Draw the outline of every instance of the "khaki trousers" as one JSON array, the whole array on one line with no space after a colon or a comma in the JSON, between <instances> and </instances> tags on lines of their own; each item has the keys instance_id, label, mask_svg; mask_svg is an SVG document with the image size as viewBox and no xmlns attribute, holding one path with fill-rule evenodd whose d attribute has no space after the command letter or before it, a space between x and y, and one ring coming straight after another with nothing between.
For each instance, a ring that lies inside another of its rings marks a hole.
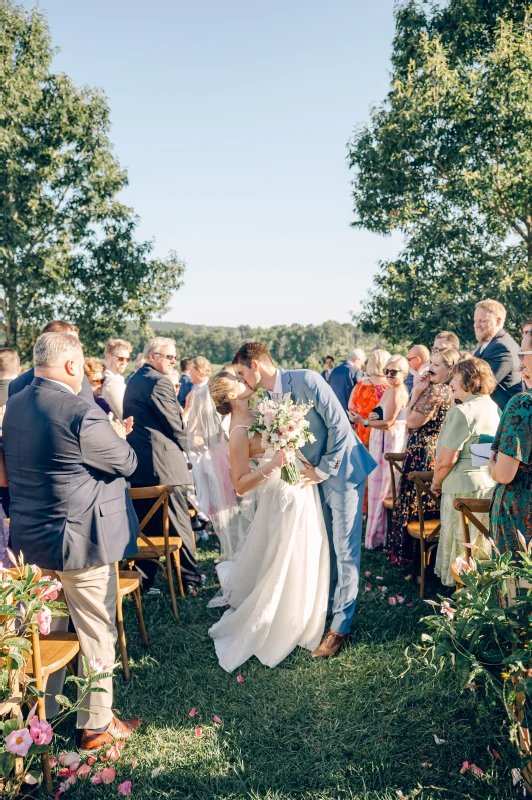
<instances>
[{"instance_id":1,"label":"khaki trousers","mask_svg":"<svg viewBox=\"0 0 532 800\"><path fill-rule=\"evenodd\" d=\"M43 576L48 575L55 577L62 583L67 606L80 642L80 654L78 658L78 675L84 677L82 654L88 659L99 658L107 668L115 663L115 648L117 639L116 620L116 575L114 563L93 568L63 571L55 571L42 567ZM84 709L77 712L77 728L93 730L107 725L112 721L113 687L112 677L100 681L99 687L106 689L106 692L89 693L83 703ZM49 675L46 687L46 717L53 717L60 709L54 699L56 694L62 693L65 676L65 668ZM52 618L52 630L68 630L68 617Z\"/></svg>"}]
</instances>

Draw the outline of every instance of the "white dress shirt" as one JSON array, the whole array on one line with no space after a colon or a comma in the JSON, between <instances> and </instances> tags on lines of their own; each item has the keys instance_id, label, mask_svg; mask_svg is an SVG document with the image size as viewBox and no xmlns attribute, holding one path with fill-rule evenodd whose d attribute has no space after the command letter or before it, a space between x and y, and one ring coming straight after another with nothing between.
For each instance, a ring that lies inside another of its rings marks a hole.
<instances>
[{"instance_id":1,"label":"white dress shirt","mask_svg":"<svg viewBox=\"0 0 532 800\"><path fill-rule=\"evenodd\" d=\"M479 355L483 355L482 354L486 349L491 342L494 337L492 337L487 341L483 343L482 344L479 351Z\"/></svg>"}]
</instances>

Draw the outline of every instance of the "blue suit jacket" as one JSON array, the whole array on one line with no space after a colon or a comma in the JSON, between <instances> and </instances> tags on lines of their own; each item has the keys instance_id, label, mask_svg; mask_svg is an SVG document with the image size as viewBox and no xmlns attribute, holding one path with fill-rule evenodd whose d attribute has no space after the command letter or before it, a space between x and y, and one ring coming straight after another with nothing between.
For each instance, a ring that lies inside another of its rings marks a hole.
<instances>
[{"instance_id":1,"label":"blue suit jacket","mask_svg":"<svg viewBox=\"0 0 532 800\"><path fill-rule=\"evenodd\" d=\"M363 378L363 372L346 360L344 363L334 368L331 373L328 383L333 390L345 411L347 411L348 405L352 390L357 382Z\"/></svg>"},{"instance_id":2,"label":"blue suit jacket","mask_svg":"<svg viewBox=\"0 0 532 800\"><path fill-rule=\"evenodd\" d=\"M185 407L186 399L188 395L194 386L189 376L185 374L182 374L180 380L180 386L179 391L177 397L178 402L183 408Z\"/></svg>"},{"instance_id":3,"label":"blue suit jacket","mask_svg":"<svg viewBox=\"0 0 532 800\"><path fill-rule=\"evenodd\" d=\"M311 465L330 475L327 483L330 488L339 492L343 491L347 484L360 484L376 468L376 463L351 427L344 410L328 383L313 370L281 370L283 393L290 393L296 401L308 402L312 400L313 406L306 417L310 423L310 429L316 438L314 443L308 443L301 451Z\"/></svg>"}]
</instances>

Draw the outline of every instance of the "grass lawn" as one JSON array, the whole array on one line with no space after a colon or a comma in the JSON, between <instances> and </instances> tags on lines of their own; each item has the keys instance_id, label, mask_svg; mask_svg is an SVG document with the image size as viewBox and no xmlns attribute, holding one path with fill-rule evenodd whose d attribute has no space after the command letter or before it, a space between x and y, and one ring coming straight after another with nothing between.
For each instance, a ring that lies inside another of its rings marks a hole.
<instances>
[{"instance_id":1,"label":"grass lawn","mask_svg":"<svg viewBox=\"0 0 532 800\"><path fill-rule=\"evenodd\" d=\"M205 608L213 592L215 551L206 548L199 552L201 566L208 576L207 586L194 598L179 601L180 620L174 621L163 582L161 596L143 599L151 650L145 652L140 645L132 603L127 603L127 627L132 679L126 684L117 669L115 702L119 717L142 716L148 725L125 746L114 784L94 786L79 781L65 796L74 798L117 797L117 783L132 780L132 798L190 798L194 800L286 800L295 798L324 799L396 800L402 796L427 800L434 798L512 798L510 769L517 764L512 746L507 743L501 710L489 705L482 692L458 694L453 673L438 674L417 662L413 644L418 643L423 627L418 620L431 609L418 601L416 590L378 553L363 553L363 570L371 570L372 591L361 591L350 645L335 660L313 663L307 651L296 651L274 671L253 660L242 666L243 684L219 668L207 630L222 612ZM399 593L407 597L404 604L391 607L376 585L386 584L389 594ZM482 778L459 772L464 759L479 765L486 775ZM63 729L65 738L63 749L71 749L72 722ZM188 713L194 706L200 714L192 720ZM222 718L222 725L213 723L213 714ZM163 770L154 779L151 772L160 766ZM437 746L434 734L446 742ZM132 757L139 758L135 769L131 765ZM503 756L500 762L493 754L493 749ZM194 733L201 726L201 739Z\"/></svg>"}]
</instances>

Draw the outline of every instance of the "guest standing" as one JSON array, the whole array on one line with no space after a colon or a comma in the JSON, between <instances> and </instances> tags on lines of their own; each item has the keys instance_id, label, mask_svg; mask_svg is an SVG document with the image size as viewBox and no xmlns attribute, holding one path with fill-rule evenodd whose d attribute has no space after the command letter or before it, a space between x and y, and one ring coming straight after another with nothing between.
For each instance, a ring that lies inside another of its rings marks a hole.
<instances>
[{"instance_id":1,"label":"guest standing","mask_svg":"<svg viewBox=\"0 0 532 800\"><path fill-rule=\"evenodd\" d=\"M519 356L521 360L522 377L527 390L511 399L505 407L492 447L493 454L490 460L491 477L498 483L494 490L490 512L490 533L500 550L510 550L515 553L521 549L518 538L519 531L529 542L532 537L532 333L524 336Z\"/></svg>"},{"instance_id":2,"label":"guest standing","mask_svg":"<svg viewBox=\"0 0 532 800\"><path fill-rule=\"evenodd\" d=\"M186 460L187 437L182 415L169 375L173 370L176 359L175 340L164 337L156 337L147 343L144 353L147 362L133 376L127 385L124 400L124 414L134 418L134 428L128 439L138 457L138 466L131 480L134 487L142 487L169 484L175 488L169 499L170 535L182 537L183 545L180 551L182 575L184 586L193 590L199 583L194 551L193 536L187 501L187 487L193 483ZM144 530L148 536L162 536L162 511L155 514ZM149 500L135 501L135 510L141 520L153 503ZM143 570L148 574L149 582L153 582L156 568L151 562L143 562Z\"/></svg>"},{"instance_id":3,"label":"guest standing","mask_svg":"<svg viewBox=\"0 0 532 800\"><path fill-rule=\"evenodd\" d=\"M8 388L11 382L20 375L20 359L15 349L5 347L0 349L0 411L6 405L8 397Z\"/></svg>"},{"instance_id":4,"label":"guest standing","mask_svg":"<svg viewBox=\"0 0 532 800\"><path fill-rule=\"evenodd\" d=\"M415 487L409 476L412 471L426 472L433 469L438 436L447 413L454 404L453 392L449 385L454 365L459 361L459 353L453 347L433 352L428 369L415 385L411 395L406 417L406 422L409 433L403 464L403 471L397 487L397 504L393 512L393 528L390 539L390 545L392 562L401 564L410 562L412 558L411 546L412 540L407 531L407 524L418 519L418 508ZM423 499L424 516L429 519L436 515L436 505L426 494Z\"/></svg>"},{"instance_id":5,"label":"guest standing","mask_svg":"<svg viewBox=\"0 0 532 800\"><path fill-rule=\"evenodd\" d=\"M368 513L365 542L366 548L373 549L384 543L386 537L387 517L383 503L385 498L391 494L391 479L388 462L384 458L384 454L390 452L404 452L407 434L406 425L406 409L409 397L404 381L409 369L407 360L403 356L393 355L386 364L385 374L390 387L384 392L378 407L369 416L368 425L371 429L369 451L377 463L377 468L368 476ZM377 409L382 410L382 417L377 413Z\"/></svg>"},{"instance_id":6,"label":"guest standing","mask_svg":"<svg viewBox=\"0 0 532 800\"><path fill-rule=\"evenodd\" d=\"M325 368L323 372L322 370L321 376L329 383L331 373L334 368L335 362L334 358L331 356L327 356L325 359Z\"/></svg>"},{"instance_id":7,"label":"guest standing","mask_svg":"<svg viewBox=\"0 0 532 800\"><path fill-rule=\"evenodd\" d=\"M350 396L354 387L364 376L362 368L365 362L365 354L363 350L357 348L352 351L344 363L334 368L329 377L329 384L335 393L345 411L347 411Z\"/></svg>"},{"instance_id":8,"label":"guest standing","mask_svg":"<svg viewBox=\"0 0 532 800\"><path fill-rule=\"evenodd\" d=\"M365 446L369 448L371 429L367 424L369 415L379 403L385 391L390 387L384 373L387 363L391 357L390 353L383 349L375 349L369 357L367 365L367 376L357 383L352 391L348 406L348 415L354 429Z\"/></svg>"},{"instance_id":9,"label":"guest standing","mask_svg":"<svg viewBox=\"0 0 532 800\"><path fill-rule=\"evenodd\" d=\"M435 338L433 346L433 351L435 350L453 348L459 351L460 349L460 342L458 336L453 331L440 331Z\"/></svg>"},{"instance_id":10,"label":"guest standing","mask_svg":"<svg viewBox=\"0 0 532 800\"><path fill-rule=\"evenodd\" d=\"M194 395L201 387L207 391L207 385L212 373L211 363L205 357L199 356L191 360L189 367L190 377L192 384L192 391L188 393L183 416L184 422L188 425L189 418L194 400Z\"/></svg>"},{"instance_id":11,"label":"guest standing","mask_svg":"<svg viewBox=\"0 0 532 800\"><path fill-rule=\"evenodd\" d=\"M122 339L110 339L107 343L105 353L106 368L104 372L103 399L107 402L115 416L118 420L122 420L124 415L123 406L123 402L126 385L124 374L131 357L132 346L129 342Z\"/></svg>"},{"instance_id":12,"label":"guest standing","mask_svg":"<svg viewBox=\"0 0 532 800\"><path fill-rule=\"evenodd\" d=\"M506 308L496 300L485 300L476 304L474 318L474 330L479 346L473 355L484 360L490 365L495 378L496 384L493 394L493 399L502 411L510 399L522 390L519 361L518 356L519 346L504 328L506 316Z\"/></svg>"},{"instance_id":13,"label":"guest standing","mask_svg":"<svg viewBox=\"0 0 532 800\"><path fill-rule=\"evenodd\" d=\"M53 332L60 333L68 333L79 339L79 328L71 323L61 320L53 320L46 324L42 329L41 334ZM8 389L8 396L9 398L22 390L26 386L31 384L35 375L33 366L32 368L23 373L10 382ZM89 404L94 405L94 400L91 388L85 375L83 375L79 396L84 398Z\"/></svg>"},{"instance_id":14,"label":"guest standing","mask_svg":"<svg viewBox=\"0 0 532 800\"><path fill-rule=\"evenodd\" d=\"M430 359L430 352L425 345L414 345L408 350L407 358L409 365L409 372L405 380L405 385L408 391L411 392L415 384L428 368Z\"/></svg>"},{"instance_id":15,"label":"guest standing","mask_svg":"<svg viewBox=\"0 0 532 800\"><path fill-rule=\"evenodd\" d=\"M102 394L103 385L105 380L104 373L105 368L103 363L96 357L88 357L84 363L84 372L90 384L95 402L107 415L113 412L108 403L103 399Z\"/></svg>"},{"instance_id":16,"label":"guest standing","mask_svg":"<svg viewBox=\"0 0 532 800\"><path fill-rule=\"evenodd\" d=\"M114 563L136 552L138 524L127 490L126 481L135 470L137 459L128 443L114 431L107 416L95 405L78 396L83 378L83 352L77 337L62 333L46 333L38 338L34 348L35 376L31 384L11 398L6 409L3 432L4 450L11 496L11 534L14 552L23 551L27 563L35 563L43 569L44 574L58 577L64 589L67 605L80 642L81 654L88 659L99 658L106 666L115 663L116 626L116 579ZM80 750L91 754L131 735L140 721L121 722L113 716L113 679L101 680L102 693L89 693L85 703L86 709L77 712L77 728L82 730ZM63 675L56 672L48 681L48 691L52 697L61 690ZM80 657L78 665L82 676L83 665ZM52 692L52 683L60 681Z\"/></svg>"},{"instance_id":17,"label":"guest standing","mask_svg":"<svg viewBox=\"0 0 532 800\"><path fill-rule=\"evenodd\" d=\"M177 398L180 405L184 408L188 394L192 391L193 387L192 381L190 377L190 366L193 360L189 358L182 358L180 362L181 375L180 388Z\"/></svg>"},{"instance_id":18,"label":"guest standing","mask_svg":"<svg viewBox=\"0 0 532 800\"><path fill-rule=\"evenodd\" d=\"M450 567L457 557L464 554L463 538L460 513L453 507L454 500L459 497L470 498L488 498L492 495L494 483L487 466L477 467L472 465L470 446L477 441L482 434L492 436L496 433L499 423L500 412L496 404L490 396L495 389L496 383L492 370L486 362L477 358L458 362L453 369L453 376L450 383L454 396L460 403L449 410L443 423L437 445L432 490L436 495L441 495L441 530L435 565L435 574L439 576L443 584L449 586L455 585ZM475 543L478 547L485 550L485 542L480 534ZM480 515L479 519L488 526L488 515Z\"/></svg>"}]
</instances>

